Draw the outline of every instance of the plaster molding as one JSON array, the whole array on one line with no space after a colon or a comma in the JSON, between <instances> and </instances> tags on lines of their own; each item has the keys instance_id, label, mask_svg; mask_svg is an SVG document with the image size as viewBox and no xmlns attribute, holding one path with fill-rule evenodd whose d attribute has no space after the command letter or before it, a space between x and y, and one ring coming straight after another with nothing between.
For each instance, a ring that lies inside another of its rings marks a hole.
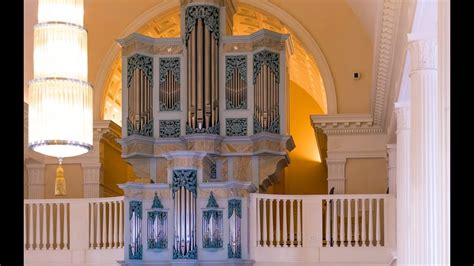
<instances>
[{"instance_id":1,"label":"plaster molding","mask_svg":"<svg viewBox=\"0 0 474 266\"><path fill-rule=\"evenodd\" d=\"M387 158L387 151L385 150L357 150L355 151L328 151L328 158L325 160L329 161L331 160L334 161L355 158Z\"/></svg>"},{"instance_id":2,"label":"plaster molding","mask_svg":"<svg viewBox=\"0 0 474 266\"><path fill-rule=\"evenodd\" d=\"M371 112L374 118L373 123L383 131L386 118L386 113L389 95L390 95L390 87L392 75L394 52L396 40L396 36L399 24L398 19L400 15L401 3L399 0L384 0L382 14L382 23L379 36L378 43L376 47L375 54L374 74L375 78L373 86L375 86L372 92L372 101Z\"/></svg>"},{"instance_id":3,"label":"plaster molding","mask_svg":"<svg viewBox=\"0 0 474 266\"><path fill-rule=\"evenodd\" d=\"M349 135L372 134L383 134L383 128L378 125L375 125L373 121L372 115L368 114L346 114L344 115L311 115L310 117L312 125L315 129L319 128L323 130L326 135Z\"/></svg>"}]
</instances>

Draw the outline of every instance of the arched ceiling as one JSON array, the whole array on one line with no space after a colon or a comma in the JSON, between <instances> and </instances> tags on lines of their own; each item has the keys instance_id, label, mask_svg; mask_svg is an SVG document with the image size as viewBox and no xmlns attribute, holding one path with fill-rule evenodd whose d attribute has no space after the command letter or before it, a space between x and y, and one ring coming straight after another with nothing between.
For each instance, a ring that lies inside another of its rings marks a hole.
<instances>
[{"instance_id":1,"label":"arched ceiling","mask_svg":"<svg viewBox=\"0 0 474 266\"><path fill-rule=\"evenodd\" d=\"M294 54L290 56L289 73L291 80L306 90L324 112L327 113L326 93L318 67L314 59L303 47L300 40L277 18L244 4L239 4L233 19L234 20L233 35L249 35L261 29L266 29L281 33L291 33L294 49ZM104 87L105 94L103 111L104 119L109 119L121 125L121 65L120 56L117 56L114 61L109 71L108 77ZM153 19L140 28L138 32L145 35L156 38L168 38L180 36L180 13L178 8L168 11L166 15L161 15Z\"/></svg>"},{"instance_id":2,"label":"arched ceiling","mask_svg":"<svg viewBox=\"0 0 474 266\"><path fill-rule=\"evenodd\" d=\"M337 99L337 113L369 113L369 107L372 76L373 47L370 35L364 27L364 24L346 0L260 0L277 7L290 15L303 26L305 31L316 41L325 57L334 81ZM144 1L116 0L84 0L85 6L85 27L88 31L89 69L89 81L95 86L94 90L101 90L96 83L103 64L111 56L107 53L112 47L117 45L115 40L124 36L132 22L146 14L149 10L168 2L174 2L178 5L179 0L148 0ZM33 79L33 27L37 22L37 0L24 0L24 81L25 101L28 102L28 93L27 82ZM279 25L270 19L256 19L252 22L274 27ZM362 78L356 82L352 78L352 71L358 71L362 73ZM175 32L168 32L165 25L157 30L162 34L179 35ZM120 103L120 94L111 100ZM95 101L94 105L102 104ZM245 0L237 0L238 3Z\"/></svg>"}]
</instances>

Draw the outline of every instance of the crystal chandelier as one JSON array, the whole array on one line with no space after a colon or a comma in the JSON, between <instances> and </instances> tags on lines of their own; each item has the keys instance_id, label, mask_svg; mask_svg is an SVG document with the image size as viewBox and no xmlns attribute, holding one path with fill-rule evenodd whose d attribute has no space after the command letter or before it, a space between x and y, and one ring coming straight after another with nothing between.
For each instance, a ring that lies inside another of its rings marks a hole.
<instances>
[{"instance_id":1,"label":"crystal chandelier","mask_svg":"<svg viewBox=\"0 0 474 266\"><path fill-rule=\"evenodd\" d=\"M83 0L39 0L38 7L38 24L34 26L34 79L29 82L29 148L37 152L50 156L57 157L59 161L55 185L55 195L65 195L66 191L63 168L61 166L63 158L81 155L92 149L93 137L93 121L92 111L93 95L92 86L88 83L87 54L87 32L83 26Z\"/></svg>"}]
</instances>

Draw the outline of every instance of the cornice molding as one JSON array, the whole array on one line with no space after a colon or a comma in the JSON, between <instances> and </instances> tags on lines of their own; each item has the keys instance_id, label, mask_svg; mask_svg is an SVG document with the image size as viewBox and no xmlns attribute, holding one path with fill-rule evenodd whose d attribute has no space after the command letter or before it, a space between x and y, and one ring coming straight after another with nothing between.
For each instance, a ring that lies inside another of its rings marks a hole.
<instances>
[{"instance_id":1,"label":"cornice molding","mask_svg":"<svg viewBox=\"0 0 474 266\"><path fill-rule=\"evenodd\" d=\"M373 86L375 86L372 95L372 105L371 109L373 116L373 123L381 129L379 130L383 130L386 117L387 104L390 93L390 86L392 74L394 51L397 31L399 25L398 20L400 13L400 0L384 0L382 14L382 24L375 53L375 57L374 74L375 78Z\"/></svg>"},{"instance_id":2,"label":"cornice molding","mask_svg":"<svg viewBox=\"0 0 474 266\"><path fill-rule=\"evenodd\" d=\"M381 134L384 132L382 127L374 124L373 120L372 115L368 114L347 114L343 115L311 115L310 117L313 128L318 129L322 129L326 135L348 135L371 134Z\"/></svg>"}]
</instances>

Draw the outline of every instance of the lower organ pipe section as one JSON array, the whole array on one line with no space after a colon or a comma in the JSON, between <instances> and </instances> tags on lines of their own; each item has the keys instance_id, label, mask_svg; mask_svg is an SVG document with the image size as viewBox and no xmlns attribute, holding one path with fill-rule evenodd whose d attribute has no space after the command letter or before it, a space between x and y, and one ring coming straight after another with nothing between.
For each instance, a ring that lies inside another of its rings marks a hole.
<instances>
[{"instance_id":1,"label":"lower organ pipe section","mask_svg":"<svg viewBox=\"0 0 474 266\"><path fill-rule=\"evenodd\" d=\"M153 71L153 58L137 54L136 55L129 57L127 61L127 77L128 99L128 107L127 130L127 135L134 135L134 134L146 136L153 136L153 115L152 105L153 97L152 93L153 87L153 79L152 75Z\"/></svg>"},{"instance_id":2,"label":"lower organ pipe section","mask_svg":"<svg viewBox=\"0 0 474 266\"><path fill-rule=\"evenodd\" d=\"M279 99L279 54L264 50L255 54L253 58L254 71L253 75L254 91L254 97L255 101L254 106L254 133L269 132L279 134L280 130Z\"/></svg>"},{"instance_id":3,"label":"lower organ pipe section","mask_svg":"<svg viewBox=\"0 0 474 266\"><path fill-rule=\"evenodd\" d=\"M175 213L174 218L174 234L173 259L197 259L196 230L196 204L197 190L196 192L197 179L196 170L173 170L173 182L172 187L174 203L174 209Z\"/></svg>"},{"instance_id":4,"label":"lower organ pipe section","mask_svg":"<svg viewBox=\"0 0 474 266\"><path fill-rule=\"evenodd\" d=\"M141 260L143 256L142 233L142 201L130 201L129 210L130 237L129 252L129 259Z\"/></svg>"}]
</instances>

